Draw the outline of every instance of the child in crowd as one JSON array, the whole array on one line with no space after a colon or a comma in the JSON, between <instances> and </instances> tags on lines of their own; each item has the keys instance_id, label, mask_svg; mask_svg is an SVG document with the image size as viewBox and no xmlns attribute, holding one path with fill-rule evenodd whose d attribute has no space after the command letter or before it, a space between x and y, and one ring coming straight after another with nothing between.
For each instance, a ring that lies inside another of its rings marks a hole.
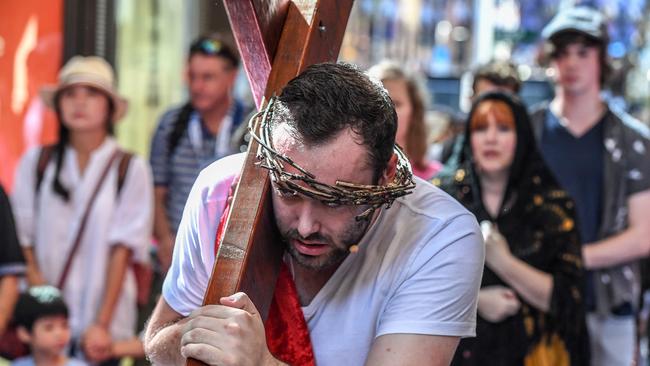
<instances>
[{"instance_id":1,"label":"child in crowd","mask_svg":"<svg viewBox=\"0 0 650 366\"><path fill-rule=\"evenodd\" d=\"M71 336L68 320L68 309L59 290L52 286L36 286L21 294L16 305L14 316L18 335L21 341L29 345L32 355L17 359L10 365L14 366L82 366L87 364L79 360L67 357L67 351Z\"/></svg>"}]
</instances>

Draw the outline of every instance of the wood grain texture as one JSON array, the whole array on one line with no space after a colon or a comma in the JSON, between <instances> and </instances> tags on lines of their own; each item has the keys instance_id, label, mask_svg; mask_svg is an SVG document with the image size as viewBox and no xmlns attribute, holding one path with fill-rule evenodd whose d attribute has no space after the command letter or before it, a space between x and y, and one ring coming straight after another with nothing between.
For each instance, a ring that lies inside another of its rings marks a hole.
<instances>
[{"instance_id":1,"label":"wood grain texture","mask_svg":"<svg viewBox=\"0 0 650 366\"><path fill-rule=\"evenodd\" d=\"M254 94L264 87L264 92L255 98L260 107L263 94L267 101L273 94L278 94L284 85L311 64L328 61L336 61L351 8L354 0L305 0L288 2L286 12L279 39L273 57L269 56L263 29L269 30L278 18L278 9L255 10L254 6L267 4L262 0L224 0L233 29ZM270 185L267 171L256 166L258 145L252 138L232 203L223 237L204 299L204 305L218 303L220 298L241 291L247 293L259 311L262 318L266 319L272 298L284 248L273 217ZM201 362L189 359L187 365L200 366ZM272 1L273 6L284 7L283 1ZM264 19L264 25L260 25L258 17ZM272 68L267 62L273 59Z\"/></svg>"},{"instance_id":2,"label":"wood grain texture","mask_svg":"<svg viewBox=\"0 0 650 366\"><path fill-rule=\"evenodd\" d=\"M274 54L270 52L270 48L274 50L277 44L266 46L263 31L270 31L268 27L271 21L265 14L265 30L261 26L252 0L224 0L224 4L231 26L232 31L243 62L244 68L251 87L252 94L257 107L261 106L268 78L271 68L271 64Z\"/></svg>"},{"instance_id":3,"label":"wood grain texture","mask_svg":"<svg viewBox=\"0 0 650 366\"><path fill-rule=\"evenodd\" d=\"M204 304L217 304L219 299L241 290L249 294L265 320L277 276L283 248L272 214L270 195L270 187L267 171L256 166L258 145L253 139L249 146L245 162L233 200L222 241L223 247L218 251L213 272L204 300ZM352 6L352 0L321 0L312 2L312 14L305 14L306 6L290 2L268 80L265 91L267 98L279 92L284 85L309 65L317 62L336 61L348 17ZM306 19L311 19L312 24L308 24ZM250 17L255 12L249 12Z\"/></svg>"},{"instance_id":4,"label":"wood grain texture","mask_svg":"<svg viewBox=\"0 0 650 366\"><path fill-rule=\"evenodd\" d=\"M275 54L280 37L282 29L287 13L290 0L252 0L253 5L257 16L259 26L261 30L263 39L269 59L272 60Z\"/></svg>"}]
</instances>

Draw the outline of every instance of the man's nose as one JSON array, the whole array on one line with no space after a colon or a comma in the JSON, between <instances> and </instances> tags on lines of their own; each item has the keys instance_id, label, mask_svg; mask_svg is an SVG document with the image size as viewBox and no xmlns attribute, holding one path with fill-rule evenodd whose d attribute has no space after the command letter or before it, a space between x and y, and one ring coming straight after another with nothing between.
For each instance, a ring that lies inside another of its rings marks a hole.
<instances>
[{"instance_id":1,"label":"man's nose","mask_svg":"<svg viewBox=\"0 0 650 366\"><path fill-rule=\"evenodd\" d=\"M298 225L297 229L302 238L306 238L315 233L319 232L320 228L320 223L317 217L316 208L314 202L304 202L301 207L298 213Z\"/></svg>"},{"instance_id":2,"label":"man's nose","mask_svg":"<svg viewBox=\"0 0 650 366\"><path fill-rule=\"evenodd\" d=\"M201 78L195 78L197 79L193 79L189 84L190 89L194 91L199 91L203 89L203 88L204 83Z\"/></svg>"},{"instance_id":3,"label":"man's nose","mask_svg":"<svg viewBox=\"0 0 650 366\"><path fill-rule=\"evenodd\" d=\"M570 52L566 55L565 60L566 64L571 67L577 67L581 66L581 62L580 58L577 53L572 53Z\"/></svg>"}]
</instances>

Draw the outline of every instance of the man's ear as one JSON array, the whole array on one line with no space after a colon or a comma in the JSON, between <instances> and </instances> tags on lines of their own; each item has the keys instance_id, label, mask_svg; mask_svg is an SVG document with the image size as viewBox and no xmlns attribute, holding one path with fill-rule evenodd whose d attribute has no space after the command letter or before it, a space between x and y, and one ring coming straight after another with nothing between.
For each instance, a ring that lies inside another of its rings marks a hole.
<instances>
[{"instance_id":1,"label":"man's ear","mask_svg":"<svg viewBox=\"0 0 650 366\"><path fill-rule=\"evenodd\" d=\"M23 326L18 326L16 329L16 334L19 340L24 343L29 344L31 340L31 335L27 328Z\"/></svg>"},{"instance_id":2,"label":"man's ear","mask_svg":"<svg viewBox=\"0 0 650 366\"><path fill-rule=\"evenodd\" d=\"M393 154L389 160L388 164L381 177L379 183L379 185L386 185L394 180L396 174L397 160L397 155L393 153Z\"/></svg>"},{"instance_id":3,"label":"man's ear","mask_svg":"<svg viewBox=\"0 0 650 366\"><path fill-rule=\"evenodd\" d=\"M190 81L189 73L190 71L189 66L186 61L186 65L184 65L182 72L182 77L184 82L186 86L189 85L189 79Z\"/></svg>"}]
</instances>

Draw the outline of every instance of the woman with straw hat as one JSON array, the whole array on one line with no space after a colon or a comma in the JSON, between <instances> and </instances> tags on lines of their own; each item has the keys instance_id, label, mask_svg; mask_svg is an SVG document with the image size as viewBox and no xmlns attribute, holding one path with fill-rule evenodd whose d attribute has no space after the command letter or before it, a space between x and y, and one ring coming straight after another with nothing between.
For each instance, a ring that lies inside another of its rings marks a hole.
<instances>
[{"instance_id":1,"label":"woman with straw hat","mask_svg":"<svg viewBox=\"0 0 650 366\"><path fill-rule=\"evenodd\" d=\"M76 56L67 62L60 72L58 85L42 88L41 95L47 105L55 110L59 124L59 139L56 144L31 150L22 158L17 171L14 196L15 214L20 239L26 258L29 285L36 285L48 283L60 287L70 308L70 322L73 338L83 349L86 358L91 362L104 361L110 358L110 345L113 340L126 339L134 336L136 324L136 280L128 263L146 253L152 226L153 203L151 174L145 161L124 152L113 137L113 125L126 113L127 101L116 92L112 67L103 58Z\"/></svg>"}]
</instances>

